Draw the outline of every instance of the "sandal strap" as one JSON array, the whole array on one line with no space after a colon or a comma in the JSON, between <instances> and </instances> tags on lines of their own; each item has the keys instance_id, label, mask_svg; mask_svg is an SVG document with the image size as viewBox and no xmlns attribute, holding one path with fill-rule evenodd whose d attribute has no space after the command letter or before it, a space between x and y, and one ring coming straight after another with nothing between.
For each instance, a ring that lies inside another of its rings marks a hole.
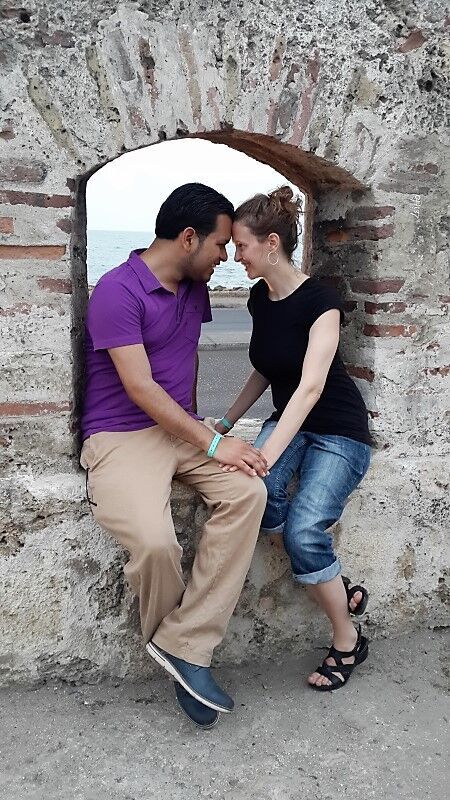
<instances>
[{"instance_id":1,"label":"sandal strap","mask_svg":"<svg viewBox=\"0 0 450 800\"><path fill-rule=\"evenodd\" d=\"M343 680L335 673L341 672L338 668L325 664L323 664L316 669L319 674L328 679L332 684L336 686L345 684L349 676L347 676L342 673Z\"/></svg>"},{"instance_id":2,"label":"sandal strap","mask_svg":"<svg viewBox=\"0 0 450 800\"><path fill-rule=\"evenodd\" d=\"M316 671L320 674L329 679L332 680L332 676L337 677L340 683L345 683L350 676L356 664L348 664L336 665L336 666L323 663ZM340 673L344 679L343 682L335 673Z\"/></svg>"},{"instance_id":3,"label":"sandal strap","mask_svg":"<svg viewBox=\"0 0 450 800\"><path fill-rule=\"evenodd\" d=\"M357 631L357 640L354 647L351 651L341 651L337 649L332 645L329 650L327 657L331 657L335 659L338 663L341 663L341 659L344 658L352 657L352 656L356 657L361 644L361 625L359 625Z\"/></svg>"},{"instance_id":4,"label":"sandal strap","mask_svg":"<svg viewBox=\"0 0 450 800\"><path fill-rule=\"evenodd\" d=\"M362 596L355 609L351 613L355 614L358 610L359 607L363 605L365 600L367 603L368 595L368 591L364 586L357 584L353 585L350 589L350 578L341 575L342 581L344 585L347 596L348 603L349 605L355 593L361 592Z\"/></svg>"}]
</instances>

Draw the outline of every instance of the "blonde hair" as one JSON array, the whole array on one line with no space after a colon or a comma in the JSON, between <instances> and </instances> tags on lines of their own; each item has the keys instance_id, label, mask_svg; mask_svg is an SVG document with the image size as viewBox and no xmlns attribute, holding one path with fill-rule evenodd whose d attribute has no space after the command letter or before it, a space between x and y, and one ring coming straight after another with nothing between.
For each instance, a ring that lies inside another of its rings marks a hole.
<instances>
[{"instance_id":1,"label":"blonde hair","mask_svg":"<svg viewBox=\"0 0 450 800\"><path fill-rule=\"evenodd\" d=\"M268 194L258 194L241 204L235 211L234 221L243 222L261 242L271 233L277 233L285 253L290 259L297 245L300 228L299 217L302 210L301 197L295 197L290 186L284 185Z\"/></svg>"}]
</instances>

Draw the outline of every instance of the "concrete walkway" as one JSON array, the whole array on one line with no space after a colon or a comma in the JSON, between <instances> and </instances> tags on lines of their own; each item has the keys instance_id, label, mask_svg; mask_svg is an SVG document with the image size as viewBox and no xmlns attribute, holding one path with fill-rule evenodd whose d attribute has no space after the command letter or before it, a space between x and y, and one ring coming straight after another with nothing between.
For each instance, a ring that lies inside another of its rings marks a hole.
<instances>
[{"instance_id":1,"label":"concrete walkway","mask_svg":"<svg viewBox=\"0 0 450 800\"><path fill-rule=\"evenodd\" d=\"M208 732L197 731L175 707L172 684L162 676L140 684L115 683L92 686L58 685L0 692L1 712L0 757L0 796L6 800L168 800L328 800L366 800L419 800L444 796L448 769L448 726L450 707L448 696L448 638L444 631L426 632L397 639L373 642L369 660L356 672L346 688L330 695L317 694L304 685L303 676L323 656L320 650L301 658L288 657L281 663L272 662L216 671L220 681L236 696L236 711L231 715L222 715L219 725Z\"/></svg>"}]
</instances>

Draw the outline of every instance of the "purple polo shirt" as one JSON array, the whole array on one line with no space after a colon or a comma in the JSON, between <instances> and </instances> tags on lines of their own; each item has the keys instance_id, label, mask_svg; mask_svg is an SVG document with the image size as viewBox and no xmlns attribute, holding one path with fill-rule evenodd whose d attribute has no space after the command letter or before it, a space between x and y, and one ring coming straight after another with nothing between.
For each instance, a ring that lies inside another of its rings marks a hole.
<instances>
[{"instance_id":1,"label":"purple polo shirt","mask_svg":"<svg viewBox=\"0 0 450 800\"><path fill-rule=\"evenodd\" d=\"M85 324L85 387L81 428L83 440L96 432L140 430L157 424L128 398L107 349L136 344L143 344L149 360L153 378L178 404L192 416L198 418L191 410L197 348L200 335L201 323L212 319L207 287L205 283L185 280L180 283L177 296L162 286L139 256L141 250L132 252L126 262L102 276L93 290L88 306Z\"/></svg>"}]
</instances>

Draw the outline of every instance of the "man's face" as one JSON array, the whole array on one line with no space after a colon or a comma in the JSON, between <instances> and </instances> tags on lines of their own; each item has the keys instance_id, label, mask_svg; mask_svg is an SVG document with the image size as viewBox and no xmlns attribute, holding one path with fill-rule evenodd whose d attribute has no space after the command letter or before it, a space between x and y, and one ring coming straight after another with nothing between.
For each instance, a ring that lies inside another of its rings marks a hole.
<instances>
[{"instance_id":1,"label":"man's face","mask_svg":"<svg viewBox=\"0 0 450 800\"><path fill-rule=\"evenodd\" d=\"M222 262L227 262L228 256L225 245L229 242L231 237L232 223L231 218L224 214L221 214L217 216L215 230L199 242L197 249L189 257L186 267L186 276L198 281L209 281L216 267Z\"/></svg>"}]
</instances>

